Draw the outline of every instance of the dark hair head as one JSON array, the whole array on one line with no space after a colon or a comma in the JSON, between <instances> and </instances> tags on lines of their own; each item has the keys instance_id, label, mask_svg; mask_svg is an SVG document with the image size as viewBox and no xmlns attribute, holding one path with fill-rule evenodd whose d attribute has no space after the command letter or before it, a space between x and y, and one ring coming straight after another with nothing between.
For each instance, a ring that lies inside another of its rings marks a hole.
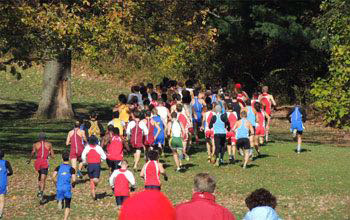
<instances>
[{"instance_id":1,"label":"dark hair head","mask_svg":"<svg viewBox=\"0 0 350 220\"><path fill-rule=\"evenodd\" d=\"M161 98L163 102L167 102L167 94L163 93L162 95L161 93Z\"/></svg>"},{"instance_id":2,"label":"dark hair head","mask_svg":"<svg viewBox=\"0 0 350 220\"><path fill-rule=\"evenodd\" d=\"M192 88L193 86L193 81L191 80L187 80L185 83L186 87L188 88Z\"/></svg>"},{"instance_id":3,"label":"dark hair head","mask_svg":"<svg viewBox=\"0 0 350 220\"><path fill-rule=\"evenodd\" d=\"M81 124L82 123L78 120L77 119L74 123L74 127L77 128L79 128Z\"/></svg>"},{"instance_id":4,"label":"dark hair head","mask_svg":"<svg viewBox=\"0 0 350 220\"><path fill-rule=\"evenodd\" d=\"M96 145L98 142L98 138L94 135L90 136L88 139L88 143L94 145Z\"/></svg>"},{"instance_id":5,"label":"dark hair head","mask_svg":"<svg viewBox=\"0 0 350 220\"><path fill-rule=\"evenodd\" d=\"M137 104L138 102L138 97L136 96L132 96L132 97L130 101L131 104Z\"/></svg>"},{"instance_id":6,"label":"dark hair head","mask_svg":"<svg viewBox=\"0 0 350 220\"><path fill-rule=\"evenodd\" d=\"M152 150L148 152L148 158L151 160L158 160L159 156L158 152L154 150Z\"/></svg>"},{"instance_id":7,"label":"dark hair head","mask_svg":"<svg viewBox=\"0 0 350 220\"><path fill-rule=\"evenodd\" d=\"M148 99L148 94L146 93L141 93L142 95L142 100L144 100Z\"/></svg>"},{"instance_id":8,"label":"dark hair head","mask_svg":"<svg viewBox=\"0 0 350 220\"><path fill-rule=\"evenodd\" d=\"M139 110L138 112L137 110L133 112L135 118L140 118L141 114Z\"/></svg>"},{"instance_id":9,"label":"dark hair head","mask_svg":"<svg viewBox=\"0 0 350 220\"><path fill-rule=\"evenodd\" d=\"M140 93L143 94L147 94L147 88L144 86L140 86L139 90L140 88Z\"/></svg>"},{"instance_id":10,"label":"dark hair head","mask_svg":"<svg viewBox=\"0 0 350 220\"><path fill-rule=\"evenodd\" d=\"M207 104L207 109L210 110L212 110L213 109L213 105L210 103Z\"/></svg>"},{"instance_id":11,"label":"dark hair head","mask_svg":"<svg viewBox=\"0 0 350 220\"><path fill-rule=\"evenodd\" d=\"M68 151L64 151L62 154L62 160L66 162L70 160L69 159L70 155Z\"/></svg>"},{"instance_id":12,"label":"dark hair head","mask_svg":"<svg viewBox=\"0 0 350 220\"><path fill-rule=\"evenodd\" d=\"M114 126L111 124L107 126L108 131L114 132L113 131Z\"/></svg>"},{"instance_id":13,"label":"dark hair head","mask_svg":"<svg viewBox=\"0 0 350 220\"><path fill-rule=\"evenodd\" d=\"M249 99L248 98L245 102L247 106L251 106L251 100Z\"/></svg>"},{"instance_id":14,"label":"dark hair head","mask_svg":"<svg viewBox=\"0 0 350 220\"><path fill-rule=\"evenodd\" d=\"M148 83L147 86L148 89L153 89L154 87L152 83Z\"/></svg>"},{"instance_id":15,"label":"dark hair head","mask_svg":"<svg viewBox=\"0 0 350 220\"><path fill-rule=\"evenodd\" d=\"M177 113L175 111L171 113L171 117L173 118L177 118Z\"/></svg>"},{"instance_id":16,"label":"dark hair head","mask_svg":"<svg viewBox=\"0 0 350 220\"><path fill-rule=\"evenodd\" d=\"M149 110L148 111L147 110L145 114L146 116L147 117L151 117L151 111Z\"/></svg>"},{"instance_id":17,"label":"dark hair head","mask_svg":"<svg viewBox=\"0 0 350 220\"><path fill-rule=\"evenodd\" d=\"M155 92L154 92L150 94L152 95L151 96L152 100L157 101L158 99L158 94Z\"/></svg>"},{"instance_id":18,"label":"dark hair head","mask_svg":"<svg viewBox=\"0 0 350 220\"><path fill-rule=\"evenodd\" d=\"M181 113L183 108L182 104L177 104L176 107L176 111L180 113Z\"/></svg>"},{"instance_id":19,"label":"dark hair head","mask_svg":"<svg viewBox=\"0 0 350 220\"><path fill-rule=\"evenodd\" d=\"M0 151L0 158L1 160L4 156L5 155L3 150L1 148Z\"/></svg>"},{"instance_id":20,"label":"dark hair head","mask_svg":"<svg viewBox=\"0 0 350 220\"><path fill-rule=\"evenodd\" d=\"M113 127L113 129L111 131L114 133L112 134L119 135L120 133L119 128L117 127Z\"/></svg>"},{"instance_id":21,"label":"dark hair head","mask_svg":"<svg viewBox=\"0 0 350 220\"><path fill-rule=\"evenodd\" d=\"M113 113L114 118L119 118L119 111L117 111Z\"/></svg>"},{"instance_id":22,"label":"dark hair head","mask_svg":"<svg viewBox=\"0 0 350 220\"><path fill-rule=\"evenodd\" d=\"M96 112L92 112L90 115L90 118L95 118L96 120L97 116L97 113Z\"/></svg>"},{"instance_id":23,"label":"dark hair head","mask_svg":"<svg viewBox=\"0 0 350 220\"><path fill-rule=\"evenodd\" d=\"M208 96L205 98L205 102L207 105L212 103L212 101L211 97Z\"/></svg>"},{"instance_id":24,"label":"dark hair head","mask_svg":"<svg viewBox=\"0 0 350 220\"><path fill-rule=\"evenodd\" d=\"M38 137L40 141L44 141L46 138L46 134L44 132L40 132L38 136Z\"/></svg>"},{"instance_id":25,"label":"dark hair head","mask_svg":"<svg viewBox=\"0 0 350 220\"><path fill-rule=\"evenodd\" d=\"M198 96L200 92L200 89L195 89L193 92L194 96Z\"/></svg>"},{"instance_id":26,"label":"dark hair head","mask_svg":"<svg viewBox=\"0 0 350 220\"><path fill-rule=\"evenodd\" d=\"M255 102L254 105L254 107L257 112L261 112L261 107L262 107L260 102Z\"/></svg>"},{"instance_id":27,"label":"dark hair head","mask_svg":"<svg viewBox=\"0 0 350 220\"><path fill-rule=\"evenodd\" d=\"M260 188L251 193L245 200L245 202L250 211L251 210L256 207L263 206L268 206L274 209L277 205L277 201L275 196L274 196L267 190L263 188Z\"/></svg>"},{"instance_id":28,"label":"dark hair head","mask_svg":"<svg viewBox=\"0 0 350 220\"><path fill-rule=\"evenodd\" d=\"M127 102L127 98L125 94L120 94L118 98L118 99L122 104L126 104Z\"/></svg>"},{"instance_id":29,"label":"dark hair head","mask_svg":"<svg viewBox=\"0 0 350 220\"><path fill-rule=\"evenodd\" d=\"M228 102L227 105L228 110L233 110L233 103L232 102Z\"/></svg>"}]
</instances>

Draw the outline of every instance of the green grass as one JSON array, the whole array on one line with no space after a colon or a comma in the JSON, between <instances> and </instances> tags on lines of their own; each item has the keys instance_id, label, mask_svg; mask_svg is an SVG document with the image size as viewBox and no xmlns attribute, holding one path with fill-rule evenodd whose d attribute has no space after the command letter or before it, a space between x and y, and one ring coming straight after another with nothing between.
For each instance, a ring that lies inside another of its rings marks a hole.
<instances>
[{"instance_id":1,"label":"green grass","mask_svg":"<svg viewBox=\"0 0 350 220\"><path fill-rule=\"evenodd\" d=\"M283 219L350 219L350 205L349 148L335 146L328 144L323 144L327 137L334 135L329 131L311 124L306 124L305 142L302 146L308 150L298 156L294 152L296 143L292 142L288 129L288 124L283 120L275 119L272 128L271 143L264 147L262 151L265 157L256 160L251 168L244 170L238 165L227 165L217 168L206 162L206 155L204 143L194 147L191 160L183 163L189 167L185 173L174 173L174 163L170 154L166 154L165 162L167 166L166 171L169 175L169 182L163 182L162 191L176 204L191 199L193 178L196 173L207 172L216 177L218 187L216 192L217 202L229 208L240 220L247 211L244 200L249 193L257 188L263 187L271 191L278 199L277 211ZM47 131L48 139L53 143L57 158L50 160L51 172L60 162L60 154L65 148L65 140L67 132L73 127L71 121L41 121L29 119L29 114L35 110L36 104L40 97L41 77L34 72L28 72L21 81L16 81L6 74L0 75L0 79L3 83L0 89L0 138L1 148L5 149L7 155L5 159L9 160L14 168L14 175L9 178L9 193L6 197L5 214L5 219L59 219L63 218L63 212L57 211L55 202L51 201L43 206L39 205L36 197L37 187L37 175L34 170L32 162L29 166L25 162L34 141L41 130ZM96 109L107 119L120 89L111 87L112 83L106 81L90 80L80 77L74 77L73 90L73 102L78 114L83 114ZM99 193L107 192L106 197L95 202L89 198L89 182L77 185L73 192L72 211L71 215L72 219L110 219L115 218L116 210L114 199L108 184L108 170L103 170L101 178L101 182L97 189ZM52 197L55 193L55 187L49 178L47 182L46 194ZM142 188L143 183L136 172L138 190ZM127 159L132 163L132 157L128 154ZM104 162L102 168L108 168Z\"/></svg>"}]
</instances>

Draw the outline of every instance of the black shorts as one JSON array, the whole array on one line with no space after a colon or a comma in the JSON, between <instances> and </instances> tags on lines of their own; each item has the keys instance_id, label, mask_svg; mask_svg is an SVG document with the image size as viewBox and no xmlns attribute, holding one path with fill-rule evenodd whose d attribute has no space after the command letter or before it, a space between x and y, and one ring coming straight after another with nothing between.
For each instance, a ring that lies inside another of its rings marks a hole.
<instances>
[{"instance_id":1,"label":"black shorts","mask_svg":"<svg viewBox=\"0 0 350 220\"><path fill-rule=\"evenodd\" d=\"M116 196L115 198L117 206L121 206L128 197L129 196Z\"/></svg>"},{"instance_id":2,"label":"black shorts","mask_svg":"<svg viewBox=\"0 0 350 220\"><path fill-rule=\"evenodd\" d=\"M297 134L302 135L303 133L302 129L301 131L297 130Z\"/></svg>"},{"instance_id":3,"label":"black shorts","mask_svg":"<svg viewBox=\"0 0 350 220\"><path fill-rule=\"evenodd\" d=\"M90 179L95 178L99 178L100 176L100 172L101 168L99 163L97 164L88 164L87 171L88 169L88 174Z\"/></svg>"},{"instance_id":4,"label":"black shorts","mask_svg":"<svg viewBox=\"0 0 350 220\"><path fill-rule=\"evenodd\" d=\"M242 148L243 149L250 149L250 142L248 138L241 138L237 140L236 145L238 149Z\"/></svg>"},{"instance_id":5,"label":"black shorts","mask_svg":"<svg viewBox=\"0 0 350 220\"><path fill-rule=\"evenodd\" d=\"M160 191L161 190L161 186L149 185L148 185L144 187L146 188L144 189L151 190L159 190Z\"/></svg>"},{"instance_id":6,"label":"black shorts","mask_svg":"<svg viewBox=\"0 0 350 220\"><path fill-rule=\"evenodd\" d=\"M44 175L48 175L48 168L45 168L41 169L38 171L39 175L44 174Z\"/></svg>"},{"instance_id":7,"label":"black shorts","mask_svg":"<svg viewBox=\"0 0 350 220\"><path fill-rule=\"evenodd\" d=\"M119 169L120 168L119 163L122 161L120 160L111 160L107 159L106 161L108 166L112 171L116 169Z\"/></svg>"}]
</instances>

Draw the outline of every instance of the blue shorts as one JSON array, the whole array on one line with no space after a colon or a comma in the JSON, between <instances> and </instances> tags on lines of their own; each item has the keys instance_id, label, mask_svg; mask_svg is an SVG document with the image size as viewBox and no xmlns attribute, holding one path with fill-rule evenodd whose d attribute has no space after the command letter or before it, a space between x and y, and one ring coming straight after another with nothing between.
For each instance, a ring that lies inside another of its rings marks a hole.
<instances>
[{"instance_id":1,"label":"blue shorts","mask_svg":"<svg viewBox=\"0 0 350 220\"><path fill-rule=\"evenodd\" d=\"M7 194L7 185L5 184L1 184L0 187L0 195Z\"/></svg>"},{"instance_id":2,"label":"blue shorts","mask_svg":"<svg viewBox=\"0 0 350 220\"><path fill-rule=\"evenodd\" d=\"M68 189L57 189L56 196L56 200L63 200L68 198L68 199L72 197L71 189L69 188L70 189L66 188Z\"/></svg>"},{"instance_id":3,"label":"blue shorts","mask_svg":"<svg viewBox=\"0 0 350 220\"><path fill-rule=\"evenodd\" d=\"M157 138L156 140L155 138L154 145L158 145L159 143L163 145L165 144L165 139L164 134L160 134Z\"/></svg>"},{"instance_id":4,"label":"blue shorts","mask_svg":"<svg viewBox=\"0 0 350 220\"><path fill-rule=\"evenodd\" d=\"M89 178L99 178L100 176L100 172L101 168L99 163L97 164L88 164L88 165L87 169Z\"/></svg>"},{"instance_id":5,"label":"blue shorts","mask_svg":"<svg viewBox=\"0 0 350 220\"><path fill-rule=\"evenodd\" d=\"M295 128L298 132L302 132L304 130L303 125L302 123L292 123L291 126L290 131L291 129L291 133Z\"/></svg>"}]
</instances>

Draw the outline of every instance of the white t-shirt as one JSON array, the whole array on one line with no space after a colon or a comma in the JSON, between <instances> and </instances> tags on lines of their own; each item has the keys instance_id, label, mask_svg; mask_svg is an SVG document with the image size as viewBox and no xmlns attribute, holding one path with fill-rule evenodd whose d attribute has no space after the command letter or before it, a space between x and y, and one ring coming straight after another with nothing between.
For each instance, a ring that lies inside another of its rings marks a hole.
<instances>
[{"instance_id":1,"label":"white t-shirt","mask_svg":"<svg viewBox=\"0 0 350 220\"><path fill-rule=\"evenodd\" d=\"M174 120L172 124L171 130L172 132L172 137L181 137L181 131L182 133L181 126L178 120Z\"/></svg>"},{"instance_id":2,"label":"white t-shirt","mask_svg":"<svg viewBox=\"0 0 350 220\"><path fill-rule=\"evenodd\" d=\"M162 106L157 106L156 108L158 112L158 114L161 118L165 126L167 125L168 119L168 109L166 107Z\"/></svg>"}]
</instances>

